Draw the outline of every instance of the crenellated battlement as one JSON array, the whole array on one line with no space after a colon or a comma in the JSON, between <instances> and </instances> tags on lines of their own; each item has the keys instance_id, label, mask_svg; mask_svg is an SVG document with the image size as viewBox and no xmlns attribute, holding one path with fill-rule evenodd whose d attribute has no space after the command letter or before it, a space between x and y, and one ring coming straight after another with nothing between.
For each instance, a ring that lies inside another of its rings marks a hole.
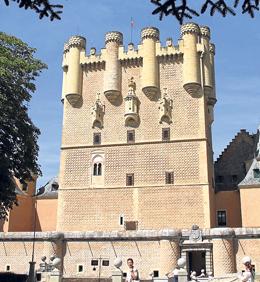
<instances>
[{"instance_id":1,"label":"crenellated battlement","mask_svg":"<svg viewBox=\"0 0 260 282\"><path fill-rule=\"evenodd\" d=\"M123 46L123 34L117 31L113 31L105 33L105 47L98 53L94 47L91 48L89 54L86 54L86 38L79 36L72 36L64 46L63 65L64 75L64 79L71 81L68 83L64 82L63 97L70 98L70 102L75 105L80 98L81 94L81 90L82 76L84 71L104 70L103 85L103 92L107 99L112 103L120 100L122 79L122 66L127 67L141 67L141 88L143 93L151 100L158 101L163 86L160 85L158 69L160 64L177 62L182 64L182 75L183 89L194 98L199 98L204 95L208 96L209 106L212 107L216 101L215 96L214 63L215 46L210 41L210 29L206 26L200 26L195 23L186 23L181 26L181 38L175 46L171 38L167 38L165 44L160 43L160 33L158 29L154 27L147 27L142 29L140 34L141 44L136 46L131 42L127 47ZM211 119L213 122L213 115Z\"/></svg>"}]
</instances>

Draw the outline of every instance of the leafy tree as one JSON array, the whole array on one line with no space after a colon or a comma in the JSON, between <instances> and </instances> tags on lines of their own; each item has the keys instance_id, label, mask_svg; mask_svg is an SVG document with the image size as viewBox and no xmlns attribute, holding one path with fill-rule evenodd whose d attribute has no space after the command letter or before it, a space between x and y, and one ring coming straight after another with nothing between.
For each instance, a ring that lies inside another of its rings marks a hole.
<instances>
[{"instance_id":1,"label":"leafy tree","mask_svg":"<svg viewBox=\"0 0 260 282\"><path fill-rule=\"evenodd\" d=\"M33 124L28 114L28 104L31 98L31 94L36 90L34 82L36 78L43 69L48 67L39 60L34 58L35 49L29 47L27 44L16 38L0 32L0 218L6 218L8 211L12 208L13 204L17 204L15 192L15 186L14 177L18 178L22 183L26 180L31 180L33 175L41 175L40 167L37 163L38 155L38 149L37 140L40 133L39 129Z\"/></svg>"},{"instance_id":2,"label":"leafy tree","mask_svg":"<svg viewBox=\"0 0 260 282\"><path fill-rule=\"evenodd\" d=\"M249 14L253 18L257 10L259 12L260 0L242 0L244 1L238 0L229 1L221 0L206 0L202 1L202 5L200 11L197 11L188 6L188 0L149 0L158 7L153 11L153 14L159 14L160 20L165 16L172 15L178 20L181 25L185 18L191 19L194 16L200 16L199 12L202 14L209 10L212 17L218 11L224 18L228 14L235 16L236 14L235 10L241 3L242 14ZM229 2L233 2L233 5L226 4Z\"/></svg>"},{"instance_id":3,"label":"leafy tree","mask_svg":"<svg viewBox=\"0 0 260 282\"><path fill-rule=\"evenodd\" d=\"M259 12L260 0L231 0L227 1L223 0L207 0L201 1L201 7L200 11L196 11L195 9L188 5L188 0L147 0L149 1L158 7L151 13L155 14L159 14L160 20L165 16L171 15L175 17L181 25L185 18L191 19L195 16L199 16L209 10L211 16L218 12L224 17L228 14L235 16L236 14L235 9L241 4L242 14L249 14L253 18L257 10ZM14 2L18 3L20 8L31 9L38 13L40 18L51 16L50 17L51 20L57 19L61 19L59 15L63 12L61 10L63 7L63 5L57 4L50 4L48 0L3 0L7 6L10 2ZM198 0L193 0L194 3ZM59 9L58 12L54 10ZM232 2L231 4L228 2Z\"/></svg>"},{"instance_id":4,"label":"leafy tree","mask_svg":"<svg viewBox=\"0 0 260 282\"><path fill-rule=\"evenodd\" d=\"M50 19L51 21L55 19L60 19L59 13L60 14L63 12L60 10L56 11L56 9L62 9L63 7L63 5L57 4L51 4L50 5L49 0L3 0L7 6L11 3L9 2L15 2L19 4L19 8L30 9L34 10L35 12L39 14L39 18L41 19L44 17L49 17L50 15Z\"/></svg>"}]
</instances>

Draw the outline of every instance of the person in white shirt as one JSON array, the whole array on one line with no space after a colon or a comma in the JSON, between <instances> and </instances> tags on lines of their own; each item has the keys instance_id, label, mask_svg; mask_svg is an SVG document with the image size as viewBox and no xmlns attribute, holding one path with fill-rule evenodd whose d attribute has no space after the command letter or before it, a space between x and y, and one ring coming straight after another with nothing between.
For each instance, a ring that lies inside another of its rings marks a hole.
<instances>
[{"instance_id":1,"label":"person in white shirt","mask_svg":"<svg viewBox=\"0 0 260 282\"><path fill-rule=\"evenodd\" d=\"M242 259L242 263L243 263L245 267L245 271L241 273L243 274L241 276L240 278L242 282L254 282L254 272L251 262L251 258L247 256L246 256Z\"/></svg>"},{"instance_id":2,"label":"person in white shirt","mask_svg":"<svg viewBox=\"0 0 260 282\"><path fill-rule=\"evenodd\" d=\"M126 282L140 281L139 280L139 275L138 270L134 267L134 263L132 258L128 258L127 260L127 264L129 268L128 273L127 271Z\"/></svg>"}]
</instances>

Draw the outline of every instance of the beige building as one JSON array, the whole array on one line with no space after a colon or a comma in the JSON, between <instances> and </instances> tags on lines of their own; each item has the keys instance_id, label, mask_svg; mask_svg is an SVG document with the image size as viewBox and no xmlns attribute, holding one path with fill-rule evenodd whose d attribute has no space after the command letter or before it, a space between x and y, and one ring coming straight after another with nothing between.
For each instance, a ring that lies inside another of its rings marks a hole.
<instances>
[{"instance_id":1,"label":"beige building","mask_svg":"<svg viewBox=\"0 0 260 282\"><path fill-rule=\"evenodd\" d=\"M126 271L126 258L133 257L143 279L149 281L151 272L154 276L162 277L176 266L177 259L181 256L186 259L187 271L196 270L198 275L203 268L217 276L234 273L242 269L241 260L244 255L251 255L258 273L260 266L260 220L258 216L260 187L259 160L259 135L253 138L242 132L216 162L214 171L211 130L214 119L214 106L216 102L214 64L215 47L210 41L210 28L191 23L181 25L181 38L175 45L170 37L165 44L161 44L158 29L153 27L144 28L141 33L141 45L128 44L126 50L123 44L123 35L119 32L108 32L105 37L105 47L98 55L95 48L90 48L90 54L86 54L86 38L73 35L65 45L63 57L63 82L62 99L64 111L59 181L53 180L41 190L41 194L37 199L37 225L32 225L38 231L35 236L31 233L18 233L14 231L29 231L34 229L3 228L10 233L0 233L0 239L4 246L0 251L3 257L2 272L7 264L16 272L24 272L32 251L32 242L36 240L35 257L38 265L41 256L55 254L62 259L61 273L66 278L86 278L109 277L113 268L113 260L118 257L123 259L123 271ZM220 181L231 175L233 183ZM233 158L235 152L242 151L247 153ZM241 162L246 164L246 172L241 172ZM57 199L57 185L59 185L59 194ZM13 249L19 250L14 256Z\"/></svg>"}]
</instances>

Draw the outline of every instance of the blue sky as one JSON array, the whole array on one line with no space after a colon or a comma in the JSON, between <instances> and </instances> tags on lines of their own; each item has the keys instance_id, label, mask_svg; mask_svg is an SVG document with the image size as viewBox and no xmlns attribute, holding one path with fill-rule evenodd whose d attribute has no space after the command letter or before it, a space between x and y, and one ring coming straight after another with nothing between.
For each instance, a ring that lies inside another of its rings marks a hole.
<instances>
[{"instance_id":1,"label":"blue sky","mask_svg":"<svg viewBox=\"0 0 260 282\"><path fill-rule=\"evenodd\" d=\"M160 29L161 40L164 44L167 37L172 37L176 45L180 32L178 22L170 16L159 21L158 16L151 16L154 7L149 0L99 0L94 1L86 0L50 0L54 2L64 4L62 20L51 22L47 19L39 20L37 15L32 12L18 9L16 4L12 3L7 7L0 1L0 30L20 38L31 46L37 48L36 56L49 66L37 80L37 90L30 104L30 114L34 122L40 129L42 134L39 139L40 152L39 157L43 175L38 181L38 188L58 173L61 136L62 112L62 105L60 101L62 81L62 71L61 67L63 44L72 35L79 34L87 38L87 53L91 47L96 47L99 51L104 45L104 35L107 31L118 30L124 34L124 46L130 42L130 18L134 18L133 42L137 45L140 41L140 30L146 26L155 26ZM260 112L259 108L260 90L260 13L253 19L246 15L230 16L224 18L220 15L211 16L203 15L192 20L202 25L208 25L211 29L212 41L216 46L215 67L216 74L217 96L218 101L215 107L215 121L213 125L213 135L214 157L216 158L240 129L247 129L250 133L255 132L260 122ZM203 3L202 0L189 1L189 3ZM230 3L234 2L226 0Z\"/></svg>"}]
</instances>

